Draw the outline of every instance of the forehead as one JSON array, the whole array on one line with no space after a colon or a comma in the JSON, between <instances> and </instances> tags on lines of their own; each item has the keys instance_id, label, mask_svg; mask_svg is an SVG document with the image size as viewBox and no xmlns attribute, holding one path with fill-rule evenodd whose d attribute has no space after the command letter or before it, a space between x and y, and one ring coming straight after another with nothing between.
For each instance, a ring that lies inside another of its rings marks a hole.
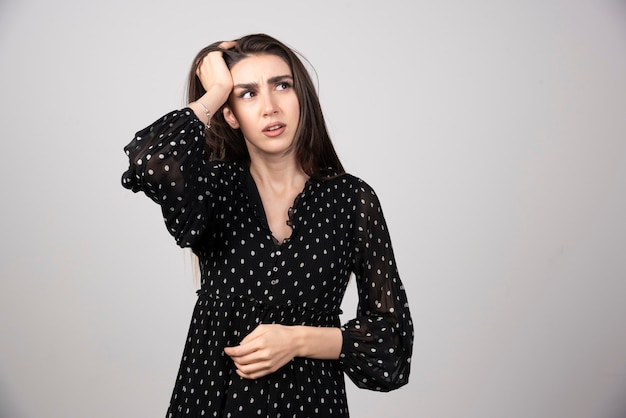
<instances>
[{"instance_id":1,"label":"forehead","mask_svg":"<svg viewBox=\"0 0 626 418\"><path fill-rule=\"evenodd\" d=\"M273 77L286 75L293 76L289 66L282 58L271 54L255 54L242 59L230 69L234 84L242 83L255 82L259 83Z\"/></svg>"}]
</instances>

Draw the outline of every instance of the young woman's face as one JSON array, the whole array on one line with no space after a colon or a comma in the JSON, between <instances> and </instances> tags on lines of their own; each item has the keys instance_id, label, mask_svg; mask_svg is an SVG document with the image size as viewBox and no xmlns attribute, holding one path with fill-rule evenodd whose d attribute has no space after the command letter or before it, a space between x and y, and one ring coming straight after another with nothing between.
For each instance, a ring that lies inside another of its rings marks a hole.
<instances>
[{"instance_id":1,"label":"young woman's face","mask_svg":"<svg viewBox=\"0 0 626 418\"><path fill-rule=\"evenodd\" d=\"M299 121L299 102L293 86L293 76L286 62L278 56L267 54L250 56L241 60L230 69L233 81L233 91L224 112L225 119L232 128L240 128L245 138L251 158L255 156L283 156L291 149Z\"/></svg>"}]
</instances>

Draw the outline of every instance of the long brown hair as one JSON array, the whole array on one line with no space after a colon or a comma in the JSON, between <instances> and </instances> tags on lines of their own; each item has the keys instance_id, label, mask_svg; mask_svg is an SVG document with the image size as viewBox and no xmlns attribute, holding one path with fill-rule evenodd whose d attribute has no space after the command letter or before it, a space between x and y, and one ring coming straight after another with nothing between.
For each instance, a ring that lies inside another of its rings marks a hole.
<instances>
[{"instance_id":1,"label":"long brown hair","mask_svg":"<svg viewBox=\"0 0 626 418\"><path fill-rule=\"evenodd\" d=\"M335 175L344 173L344 169L337 155L327 130L319 99L310 76L304 65L293 50L271 36L264 34L251 34L236 40L236 45L231 49L223 50L218 47L221 42L214 43L202 49L195 58L189 72L187 96L188 102L193 102L206 93L196 73L197 69L204 57L210 52L220 50L229 69L242 59L251 55L264 54L276 55L284 60L292 71L294 87L299 103L300 111L298 127L295 136L294 144L296 157L305 173L311 177L319 179L323 176L322 172L330 169ZM222 107L212 117L210 129L206 131L206 156L207 160L242 161L249 162L250 158L241 129L232 129L224 119Z\"/></svg>"}]
</instances>

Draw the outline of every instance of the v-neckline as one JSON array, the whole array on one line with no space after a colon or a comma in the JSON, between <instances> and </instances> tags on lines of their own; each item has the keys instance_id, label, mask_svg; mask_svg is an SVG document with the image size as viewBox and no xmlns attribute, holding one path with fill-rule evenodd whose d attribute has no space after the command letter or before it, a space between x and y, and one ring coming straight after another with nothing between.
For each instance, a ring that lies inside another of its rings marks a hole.
<instances>
[{"instance_id":1,"label":"v-neckline","mask_svg":"<svg viewBox=\"0 0 626 418\"><path fill-rule=\"evenodd\" d=\"M249 169L245 169L246 175L245 183L248 190L248 198L254 209L255 213L260 220L262 224L268 231L274 245L278 248L281 248L294 238L296 227L293 221L293 216L310 183L311 178L307 179L304 184L303 189L297 194L288 210L286 222L291 228L291 234L286 238L282 242L275 237L272 232L268 222L264 206L256 183Z\"/></svg>"}]
</instances>

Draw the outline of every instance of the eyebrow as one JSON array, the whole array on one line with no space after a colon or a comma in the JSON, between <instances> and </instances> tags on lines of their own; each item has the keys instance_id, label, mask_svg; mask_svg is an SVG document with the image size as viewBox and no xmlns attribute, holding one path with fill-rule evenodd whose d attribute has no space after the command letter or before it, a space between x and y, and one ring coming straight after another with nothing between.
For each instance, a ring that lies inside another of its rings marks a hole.
<instances>
[{"instance_id":1,"label":"eyebrow","mask_svg":"<svg viewBox=\"0 0 626 418\"><path fill-rule=\"evenodd\" d=\"M290 75L278 75L280 76L275 76L268 79L268 84L275 84L279 82L283 81L287 79L292 81L293 83L293 77ZM234 88L245 89L253 89L258 88L258 83L254 82L252 83L243 83L234 85Z\"/></svg>"}]
</instances>

